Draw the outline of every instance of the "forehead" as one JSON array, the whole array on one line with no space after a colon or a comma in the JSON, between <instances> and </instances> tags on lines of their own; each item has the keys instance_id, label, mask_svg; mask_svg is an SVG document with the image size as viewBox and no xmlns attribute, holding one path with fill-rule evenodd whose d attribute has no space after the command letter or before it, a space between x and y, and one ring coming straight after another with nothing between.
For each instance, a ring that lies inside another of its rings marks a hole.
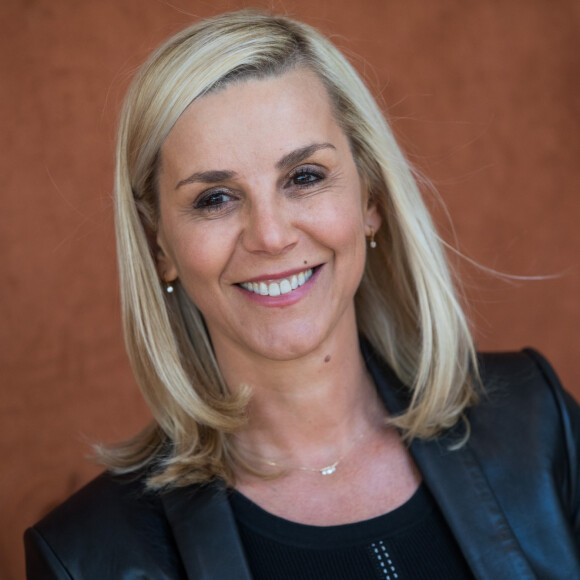
<instances>
[{"instance_id":1,"label":"forehead","mask_svg":"<svg viewBox=\"0 0 580 580\"><path fill-rule=\"evenodd\" d=\"M186 109L170 132L161 149L162 167L167 169L171 165L208 163L222 165L224 161L244 163L258 156L270 156L274 159L298 147L321 141L337 141L336 146L346 139L335 120L329 96L324 86L316 74L306 68L298 68L278 76L261 79L252 79L236 82L196 100Z\"/></svg>"}]
</instances>

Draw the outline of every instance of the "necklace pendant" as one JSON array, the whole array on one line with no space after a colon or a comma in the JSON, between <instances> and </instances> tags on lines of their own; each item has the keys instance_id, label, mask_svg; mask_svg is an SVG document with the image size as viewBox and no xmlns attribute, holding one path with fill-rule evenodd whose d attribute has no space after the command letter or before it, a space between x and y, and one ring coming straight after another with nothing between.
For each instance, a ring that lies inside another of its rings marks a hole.
<instances>
[{"instance_id":1,"label":"necklace pendant","mask_svg":"<svg viewBox=\"0 0 580 580\"><path fill-rule=\"evenodd\" d=\"M323 475L329 475L333 474L336 470L337 466L337 464L333 464L321 470L320 473Z\"/></svg>"}]
</instances>

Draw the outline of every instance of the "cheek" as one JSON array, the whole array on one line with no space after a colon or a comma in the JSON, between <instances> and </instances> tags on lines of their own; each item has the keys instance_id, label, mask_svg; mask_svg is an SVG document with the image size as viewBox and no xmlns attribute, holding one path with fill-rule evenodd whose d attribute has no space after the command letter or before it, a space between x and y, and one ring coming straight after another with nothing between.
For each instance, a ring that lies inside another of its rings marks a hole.
<instances>
[{"instance_id":1,"label":"cheek","mask_svg":"<svg viewBox=\"0 0 580 580\"><path fill-rule=\"evenodd\" d=\"M181 280L192 299L196 288L213 284L218 282L221 273L229 257L228 241L224 235L220 235L219 228L197 228L191 225L186 232L179 233L175 236L173 246L175 263Z\"/></svg>"},{"instance_id":2,"label":"cheek","mask_svg":"<svg viewBox=\"0 0 580 580\"><path fill-rule=\"evenodd\" d=\"M329 203L317 208L312 214L314 217L314 224L318 229L320 236L324 238L326 245L338 251L349 253L358 253L364 246L364 224L360 205L357 200L349 200L351 203Z\"/></svg>"}]
</instances>

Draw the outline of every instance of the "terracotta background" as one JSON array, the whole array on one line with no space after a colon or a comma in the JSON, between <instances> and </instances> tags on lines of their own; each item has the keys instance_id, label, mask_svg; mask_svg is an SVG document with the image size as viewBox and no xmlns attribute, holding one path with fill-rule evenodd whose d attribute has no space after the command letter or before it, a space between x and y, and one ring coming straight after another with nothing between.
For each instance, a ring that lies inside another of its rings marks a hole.
<instances>
[{"instance_id":1,"label":"terracotta background","mask_svg":"<svg viewBox=\"0 0 580 580\"><path fill-rule=\"evenodd\" d=\"M0 472L0 579L23 579L22 531L100 470L85 459L91 441L110 441L129 436L146 423L148 415L130 373L121 341L111 202L115 121L124 90L135 68L160 41L194 19L250 4L241 1L129 0L2 0L0 11L1 227L0 419L2 468ZM579 309L580 127L580 4L575 0L517 0L469 2L370 0L352 2L333 0L287 0L251 4L293 14L327 32L351 57L393 119L394 127L411 159L433 180L454 224L457 248L480 264L519 276L556 276L536 281L506 282L457 263L467 276L466 289L481 348L512 349L531 344L543 351L555 365L568 388L580 397ZM440 202L428 193L446 239L453 241L453 234Z\"/></svg>"}]
</instances>

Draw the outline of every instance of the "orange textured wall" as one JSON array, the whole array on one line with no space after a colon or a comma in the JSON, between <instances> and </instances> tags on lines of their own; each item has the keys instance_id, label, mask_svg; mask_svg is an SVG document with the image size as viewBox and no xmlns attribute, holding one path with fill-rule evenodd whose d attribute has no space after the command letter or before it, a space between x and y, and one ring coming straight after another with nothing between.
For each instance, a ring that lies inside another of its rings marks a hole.
<instances>
[{"instance_id":1,"label":"orange textured wall","mask_svg":"<svg viewBox=\"0 0 580 580\"><path fill-rule=\"evenodd\" d=\"M132 378L121 342L111 206L114 130L120 99L135 68L156 44L193 19L249 5L243 1L127 0L4 0L0 6L0 113L3 150L0 156L2 269L0 342L1 380L0 415L2 470L0 476L0 577L7 580L23 578L22 531L99 470L85 460L90 441L124 438L146 423L148 414ZM574 0L511 0L507 2L476 2L365 0L353 3L342 0L283 0L251 4L292 14L335 36L333 40L351 56L394 121L394 127L413 162L429 176L440 193L455 226L454 235L437 198L429 197L445 237L479 264L520 276L558 275L546 280L507 282L485 276L459 261L482 349L513 349L532 344L548 355L571 391L580 396L578 338L579 307L580 129L580 4Z\"/></svg>"}]
</instances>

